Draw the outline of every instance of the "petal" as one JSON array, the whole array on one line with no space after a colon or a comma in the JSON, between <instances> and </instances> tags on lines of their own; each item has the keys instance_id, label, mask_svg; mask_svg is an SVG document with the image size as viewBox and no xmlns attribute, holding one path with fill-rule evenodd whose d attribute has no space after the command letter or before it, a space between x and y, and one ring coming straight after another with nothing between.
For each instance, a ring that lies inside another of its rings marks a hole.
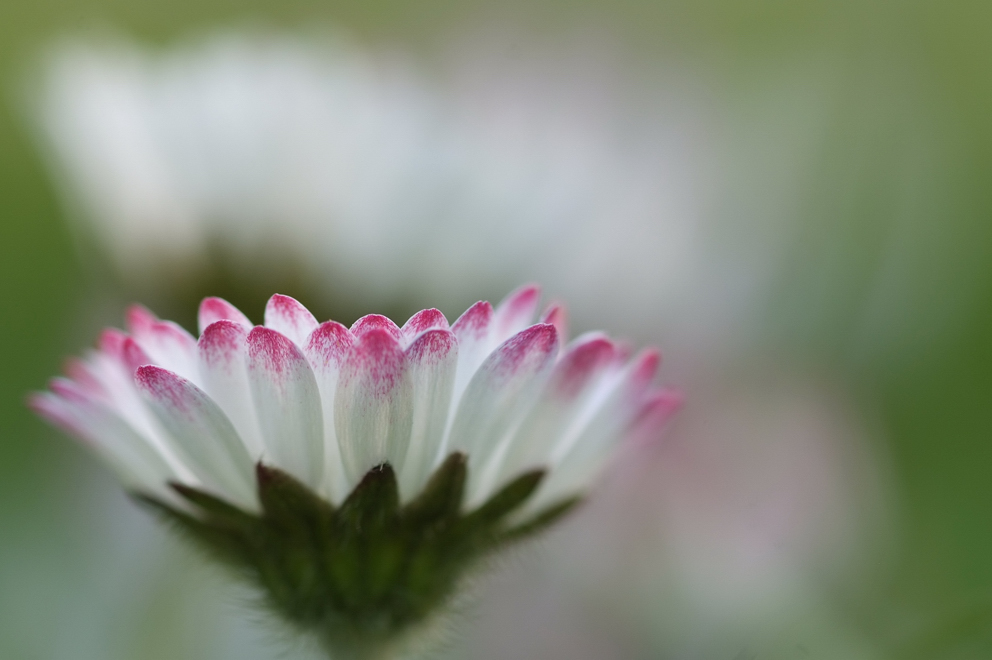
<instances>
[{"instance_id":1,"label":"petal","mask_svg":"<svg viewBox=\"0 0 992 660\"><path fill-rule=\"evenodd\" d=\"M489 338L493 315L493 309L488 301L479 301L472 306L456 320L451 329L458 342L458 362L452 396L452 413L455 409L471 379L492 349L489 343Z\"/></svg>"},{"instance_id":2,"label":"petal","mask_svg":"<svg viewBox=\"0 0 992 660\"><path fill-rule=\"evenodd\" d=\"M646 389L654 378L657 373L661 363L661 354L657 349L649 348L641 352L633 361L630 368L629 385L633 391L642 390Z\"/></svg>"},{"instance_id":3,"label":"petal","mask_svg":"<svg viewBox=\"0 0 992 660\"><path fill-rule=\"evenodd\" d=\"M608 370L616 367L616 347L605 335L593 333L576 340L556 364L547 383L529 414L512 440L497 481L501 484L524 470L549 466L552 454L563 446L571 446L582 432L595 412L594 391Z\"/></svg>"},{"instance_id":4,"label":"petal","mask_svg":"<svg viewBox=\"0 0 992 660\"><path fill-rule=\"evenodd\" d=\"M570 346L556 366L548 388L549 395L564 401L574 401L584 393L592 381L608 366L613 363L617 352L613 342L607 337L599 333L591 333L578 339Z\"/></svg>"},{"instance_id":5,"label":"petal","mask_svg":"<svg viewBox=\"0 0 992 660\"><path fill-rule=\"evenodd\" d=\"M631 425L630 435L637 443L649 443L656 441L673 416L683 407L685 399L684 394L679 390L672 388L661 388L649 394L641 405Z\"/></svg>"},{"instance_id":6,"label":"petal","mask_svg":"<svg viewBox=\"0 0 992 660\"><path fill-rule=\"evenodd\" d=\"M264 313L264 326L280 333L291 340L299 347L305 346L310 333L317 328L318 322L306 307L291 297L275 293L268 301Z\"/></svg>"},{"instance_id":7,"label":"petal","mask_svg":"<svg viewBox=\"0 0 992 660\"><path fill-rule=\"evenodd\" d=\"M118 330L109 328L101 332L97 350L89 354L86 364L89 370L103 385L111 393L112 397L133 390L133 374L136 367L153 362L130 336Z\"/></svg>"},{"instance_id":8,"label":"petal","mask_svg":"<svg viewBox=\"0 0 992 660\"><path fill-rule=\"evenodd\" d=\"M29 394L27 405L35 414L69 434L86 443L92 445L96 444L96 439L92 437L85 424L81 423L73 410L71 410L63 398L50 392Z\"/></svg>"},{"instance_id":9,"label":"petal","mask_svg":"<svg viewBox=\"0 0 992 660\"><path fill-rule=\"evenodd\" d=\"M598 416L589 425L584 435L575 444L571 451L559 460L546 481L520 514L525 517L559 501L586 491L608 462L615 442L627 435L636 443L648 443L656 441L667 423L682 405L683 399L681 392L670 389L663 389L655 392L640 404L633 419L624 413L629 406L618 407L614 402L607 402ZM629 392L634 378L628 377L617 391L625 389Z\"/></svg>"},{"instance_id":10,"label":"petal","mask_svg":"<svg viewBox=\"0 0 992 660\"><path fill-rule=\"evenodd\" d=\"M231 321L243 327L246 334L254 326L245 315L232 304L218 297L206 297L200 304L198 312L198 328L201 336L209 325L217 321L224 320Z\"/></svg>"},{"instance_id":11,"label":"petal","mask_svg":"<svg viewBox=\"0 0 992 660\"><path fill-rule=\"evenodd\" d=\"M646 349L621 369L605 374L596 385L584 402L581 423L572 428L567 437L558 442L551 454L550 461L554 466L566 461L572 453L591 456L605 453L627 430L639 412L647 390L660 364L660 353L654 349ZM617 350L621 357L625 348L618 345Z\"/></svg>"},{"instance_id":12,"label":"petal","mask_svg":"<svg viewBox=\"0 0 992 660\"><path fill-rule=\"evenodd\" d=\"M309 337L305 346L305 354L317 375L330 369L334 374L338 373L341 364L349 353L355 339L351 331L343 325L335 321L327 321L314 330Z\"/></svg>"},{"instance_id":13,"label":"petal","mask_svg":"<svg viewBox=\"0 0 992 660\"><path fill-rule=\"evenodd\" d=\"M232 424L217 405L203 392L189 381L168 370L149 365L137 369L135 381L148 404L175 441L179 451L186 463L206 488L230 497L233 503L255 508L253 462Z\"/></svg>"},{"instance_id":14,"label":"petal","mask_svg":"<svg viewBox=\"0 0 992 660\"><path fill-rule=\"evenodd\" d=\"M459 342L460 347L467 343L484 341L488 334L494 312L489 302L485 301L479 301L466 310L453 324L452 330Z\"/></svg>"},{"instance_id":15,"label":"petal","mask_svg":"<svg viewBox=\"0 0 992 660\"><path fill-rule=\"evenodd\" d=\"M485 360L469 384L455 414L445 452L456 450L465 452L469 458L469 503L477 502L491 487L496 474L490 474L507 442L528 410L536 393L554 362L558 349L557 333L553 325L538 324L526 329L506 341Z\"/></svg>"},{"instance_id":16,"label":"petal","mask_svg":"<svg viewBox=\"0 0 992 660\"><path fill-rule=\"evenodd\" d=\"M47 392L32 395L28 401L29 407L37 414L51 423L83 441L97 453L117 474L128 489L168 496L166 482L181 477L154 447L125 422L104 407L79 400L74 401L52 393Z\"/></svg>"},{"instance_id":17,"label":"petal","mask_svg":"<svg viewBox=\"0 0 992 660\"><path fill-rule=\"evenodd\" d=\"M558 332L560 342L566 343L568 335L568 320L566 307L560 303L554 303L548 307L542 315L540 321L542 323L549 323L555 326Z\"/></svg>"},{"instance_id":18,"label":"petal","mask_svg":"<svg viewBox=\"0 0 992 660\"><path fill-rule=\"evenodd\" d=\"M347 327L334 321L327 321L319 326L310 336L304 352L314 372L320 395L322 408L325 466L324 493L334 502L340 502L348 495L350 483L345 474L335 427L334 405L341 365L349 353L355 339Z\"/></svg>"},{"instance_id":19,"label":"petal","mask_svg":"<svg viewBox=\"0 0 992 660\"><path fill-rule=\"evenodd\" d=\"M261 431L249 387L246 363L247 339L248 331L238 321L220 320L206 326L198 342L198 363L204 390L218 405L232 423L253 459L257 460L263 455L263 445Z\"/></svg>"},{"instance_id":20,"label":"petal","mask_svg":"<svg viewBox=\"0 0 992 660\"><path fill-rule=\"evenodd\" d=\"M413 315L404 325L401 329L404 340L409 343L420 334L428 330L437 328L447 330L449 327L447 320L439 310L431 308L423 310Z\"/></svg>"},{"instance_id":21,"label":"petal","mask_svg":"<svg viewBox=\"0 0 992 660\"><path fill-rule=\"evenodd\" d=\"M247 361L249 386L257 413L267 460L275 466L286 470L313 488L320 488L323 476L323 426L320 397L314 374L302 352L290 339L276 331L265 327L255 327L247 336Z\"/></svg>"},{"instance_id":22,"label":"petal","mask_svg":"<svg viewBox=\"0 0 992 660\"><path fill-rule=\"evenodd\" d=\"M49 384L52 393L74 410L78 423L88 430L88 435L80 436L96 446L102 447L121 455L134 455L136 460L158 471L161 463L170 474L186 479L193 477L146 407L134 385L133 377L129 376L128 398L121 400L114 399L109 405L101 401L95 392L90 391L75 382L62 378L53 379ZM129 446L136 442L140 445L136 447Z\"/></svg>"},{"instance_id":23,"label":"petal","mask_svg":"<svg viewBox=\"0 0 992 660\"><path fill-rule=\"evenodd\" d=\"M101 333L98 339L97 346L97 350L111 356L120 358L123 350L123 345L128 336L127 334L114 328L106 328Z\"/></svg>"},{"instance_id":24,"label":"petal","mask_svg":"<svg viewBox=\"0 0 992 660\"><path fill-rule=\"evenodd\" d=\"M133 334L147 330L153 324L159 321L158 317L144 306L136 304L132 304L127 309L125 313L126 326L129 333Z\"/></svg>"},{"instance_id":25,"label":"petal","mask_svg":"<svg viewBox=\"0 0 992 660\"><path fill-rule=\"evenodd\" d=\"M78 358L67 359L64 369L65 374L82 389L88 392L91 398L105 402L111 399L111 393L89 364Z\"/></svg>"},{"instance_id":26,"label":"petal","mask_svg":"<svg viewBox=\"0 0 992 660\"><path fill-rule=\"evenodd\" d=\"M553 450L550 457L552 465L568 470L570 465L597 465L608 456L613 445L623 436L629 432L631 426L641 412L645 399L645 392L659 365L660 357L656 350L647 349L622 369L601 378L583 404L582 424L571 431L568 437L559 442Z\"/></svg>"},{"instance_id":27,"label":"petal","mask_svg":"<svg viewBox=\"0 0 992 660\"><path fill-rule=\"evenodd\" d=\"M352 334L356 337L360 337L366 333L373 330L384 330L390 334L395 340L400 341L403 335L400 329L392 320L385 316L376 314L369 314L359 319L352 325L351 330Z\"/></svg>"},{"instance_id":28,"label":"petal","mask_svg":"<svg viewBox=\"0 0 992 660\"><path fill-rule=\"evenodd\" d=\"M121 357L123 365L129 374L133 376L134 373L139 367L155 363L154 361L141 347L136 340L130 337L126 337L121 350Z\"/></svg>"},{"instance_id":29,"label":"petal","mask_svg":"<svg viewBox=\"0 0 992 660\"><path fill-rule=\"evenodd\" d=\"M535 285L525 285L510 293L495 309L493 325L494 343L500 343L524 329L532 323L540 297L540 288Z\"/></svg>"},{"instance_id":30,"label":"petal","mask_svg":"<svg viewBox=\"0 0 992 660\"><path fill-rule=\"evenodd\" d=\"M198 382L199 378L196 362L196 340L186 331L177 324L169 321L152 321L147 323L133 324L132 337L151 360L155 364L174 372L191 381Z\"/></svg>"},{"instance_id":31,"label":"petal","mask_svg":"<svg viewBox=\"0 0 992 660\"><path fill-rule=\"evenodd\" d=\"M98 380L107 394L104 403L112 412L123 419L139 434L150 439L159 450L171 456L171 451L161 429L141 399L134 383L134 373L137 367L153 363L152 359L144 352L134 339L122 334L114 339L112 349L93 352L87 357L86 366L89 373ZM111 333L105 333L105 337L109 337Z\"/></svg>"},{"instance_id":32,"label":"petal","mask_svg":"<svg viewBox=\"0 0 992 660\"><path fill-rule=\"evenodd\" d=\"M335 397L334 415L336 432L347 477L352 485L357 484L368 470L383 463L390 463L397 472L401 470L410 437L412 418L412 390L404 353L395 337L387 329L375 328L358 337L343 365Z\"/></svg>"},{"instance_id":33,"label":"petal","mask_svg":"<svg viewBox=\"0 0 992 660\"><path fill-rule=\"evenodd\" d=\"M420 493L440 457L438 453L446 427L457 364L458 345L454 334L446 329L437 328L421 333L405 352L413 390L413 415L409 446L399 478L400 494L405 502Z\"/></svg>"}]
</instances>

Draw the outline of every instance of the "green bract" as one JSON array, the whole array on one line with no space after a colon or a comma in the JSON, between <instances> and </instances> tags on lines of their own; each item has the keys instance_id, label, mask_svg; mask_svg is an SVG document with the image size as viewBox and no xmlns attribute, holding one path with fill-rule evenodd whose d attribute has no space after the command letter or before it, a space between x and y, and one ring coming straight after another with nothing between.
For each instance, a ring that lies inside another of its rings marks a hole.
<instances>
[{"instance_id":1,"label":"green bract","mask_svg":"<svg viewBox=\"0 0 992 660\"><path fill-rule=\"evenodd\" d=\"M552 524L575 506L580 498L568 498L523 521L510 520L543 481L543 470L524 472L477 508L466 512L462 508L467 473L466 456L454 452L441 464L418 497L400 507L395 472L387 463L370 470L339 507L334 507L286 472L258 463L256 471L261 515L247 512L201 490L175 483L171 487L190 505L188 511L143 493L135 496L165 516L203 548L262 588L267 604L301 630L314 634L334 658L376 658L407 641L410 635L444 609L468 571L489 554Z\"/></svg>"}]
</instances>

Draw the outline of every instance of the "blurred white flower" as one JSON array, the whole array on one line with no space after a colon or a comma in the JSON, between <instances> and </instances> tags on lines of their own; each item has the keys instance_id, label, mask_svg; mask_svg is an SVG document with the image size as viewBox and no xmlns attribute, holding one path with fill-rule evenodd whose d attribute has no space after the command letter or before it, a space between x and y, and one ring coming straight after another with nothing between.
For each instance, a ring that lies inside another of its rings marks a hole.
<instances>
[{"instance_id":1,"label":"blurred white flower","mask_svg":"<svg viewBox=\"0 0 992 660\"><path fill-rule=\"evenodd\" d=\"M749 231L728 250L705 222L707 205L713 202L715 130L689 84L677 76L647 76L584 50L501 54L496 39L453 48L449 60L459 63L427 76L408 59L375 55L341 38L314 39L226 34L160 51L118 41L69 41L51 51L37 97L41 130L72 209L93 227L118 267L129 279L168 287L167 268L206 260L211 245L245 258L276 246L317 280L368 303L391 301L410 292L427 293L442 307L463 305L480 290L495 291L523 279L539 280L570 301L578 324L592 326L609 316L621 320L620 330L642 335L644 327L672 327L672 317L698 335L723 333L767 268L766 240Z\"/></svg>"}]
</instances>

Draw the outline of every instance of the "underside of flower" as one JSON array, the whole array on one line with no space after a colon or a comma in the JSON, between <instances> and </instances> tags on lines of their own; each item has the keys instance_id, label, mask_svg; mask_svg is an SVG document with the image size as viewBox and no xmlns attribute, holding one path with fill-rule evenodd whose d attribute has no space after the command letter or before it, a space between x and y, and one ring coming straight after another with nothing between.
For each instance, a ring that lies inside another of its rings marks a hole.
<instances>
[{"instance_id":1,"label":"underside of flower","mask_svg":"<svg viewBox=\"0 0 992 660\"><path fill-rule=\"evenodd\" d=\"M579 497L568 498L522 521L511 523L507 518L527 501L544 477L543 471L529 471L516 478L479 507L465 513L461 510L467 471L465 455L454 452L437 469L421 495L401 507L395 473L388 464L371 469L340 507L335 507L283 471L259 464L256 469L262 513L251 514L201 490L174 483L174 489L192 506L195 514L143 494L136 497L160 512L208 552L261 587L268 604L300 629L315 634L334 657L367 657L404 640L404 635L440 612L470 567L486 556L553 523L579 503Z\"/></svg>"},{"instance_id":2,"label":"underside of flower","mask_svg":"<svg viewBox=\"0 0 992 660\"><path fill-rule=\"evenodd\" d=\"M348 328L334 321L319 323L298 301L277 294L268 301L264 326L253 326L242 313L221 299L207 298L199 308L200 339L136 306L128 312L128 333L105 330L97 349L68 365L67 374L30 401L37 412L88 443L116 470L129 489L212 554L259 584L269 604L297 627L313 632L335 653L363 657L394 642L441 610L471 565L509 543L547 527L581 500L622 435L656 431L680 404L679 394L650 385L660 360L655 350L635 356L600 333L582 335L564 347L564 309L554 304L532 325L538 302L537 287L523 287L494 309L484 301L472 306L451 327L439 310L423 310L400 327L384 316L368 315Z\"/></svg>"}]
</instances>

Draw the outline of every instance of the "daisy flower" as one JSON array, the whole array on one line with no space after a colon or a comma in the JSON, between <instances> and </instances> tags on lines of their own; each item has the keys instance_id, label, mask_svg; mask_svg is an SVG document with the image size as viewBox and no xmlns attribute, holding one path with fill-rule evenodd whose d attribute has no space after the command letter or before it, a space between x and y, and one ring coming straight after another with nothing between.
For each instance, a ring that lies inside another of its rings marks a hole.
<instances>
[{"instance_id":1,"label":"daisy flower","mask_svg":"<svg viewBox=\"0 0 992 660\"><path fill-rule=\"evenodd\" d=\"M288 33L223 31L153 49L122 37L82 36L53 43L37 70L29 111L47 165L83 246L93 249L101 273L110 268L142 300L182 295L185 274L218 269L218 258L238 281L253 281L259 259L298 273L313 306L387 305L414 292L428 292L437 306L464 304L482 291L500 291L523 278L541 281L569 297L574 315L591 328L611 317L622 331L644 338L643 330L687 326L697 339L729 326L753 280L762 278L775 237L753 226L729 249L713 238L729 235L708 214L719 177L715 164L723 149L715 116L679 73L643 75L606 43L530 44L513 34L476 35L440 47L445 56L432 66L398 49L370 47L333 32L318 40ZM256 283L262 292L282 284L270 278ZM342 285L330 291L320 284L328 280Z\"/></svg>"},{"instance_id":2,"label":"daisy flower","mask_svg":"<svg viewBox=\"0 0 992 660\"><path fill-rule=\"evenodd\" d=\"M588 333L566 343L565 312L560 304L548 307L534 324L540 291L529 285L514 292L494 309L487 301L474 304L451 325L437 309L419 311L401 327L382 315L363 316L349 328L333 320L320 323L300 302L277 293L267 303L263 325L254 327L244 314L220 298L205 298L199 309L200 338L136 305L127 312L127 333L108 328L85 359L69 361L67 374L30 399L34 411L92 447L116 472L135 496L261 587L269 605L302 630L314 632L331 653L366 658L404 640L449 601L470 566L511 542L529 536L559 519L586 495L621 436L657 432L681 402L677 392L651 385L661 358L653 349L634 355L602 333Z\"/></svg>"}]
</instances>

